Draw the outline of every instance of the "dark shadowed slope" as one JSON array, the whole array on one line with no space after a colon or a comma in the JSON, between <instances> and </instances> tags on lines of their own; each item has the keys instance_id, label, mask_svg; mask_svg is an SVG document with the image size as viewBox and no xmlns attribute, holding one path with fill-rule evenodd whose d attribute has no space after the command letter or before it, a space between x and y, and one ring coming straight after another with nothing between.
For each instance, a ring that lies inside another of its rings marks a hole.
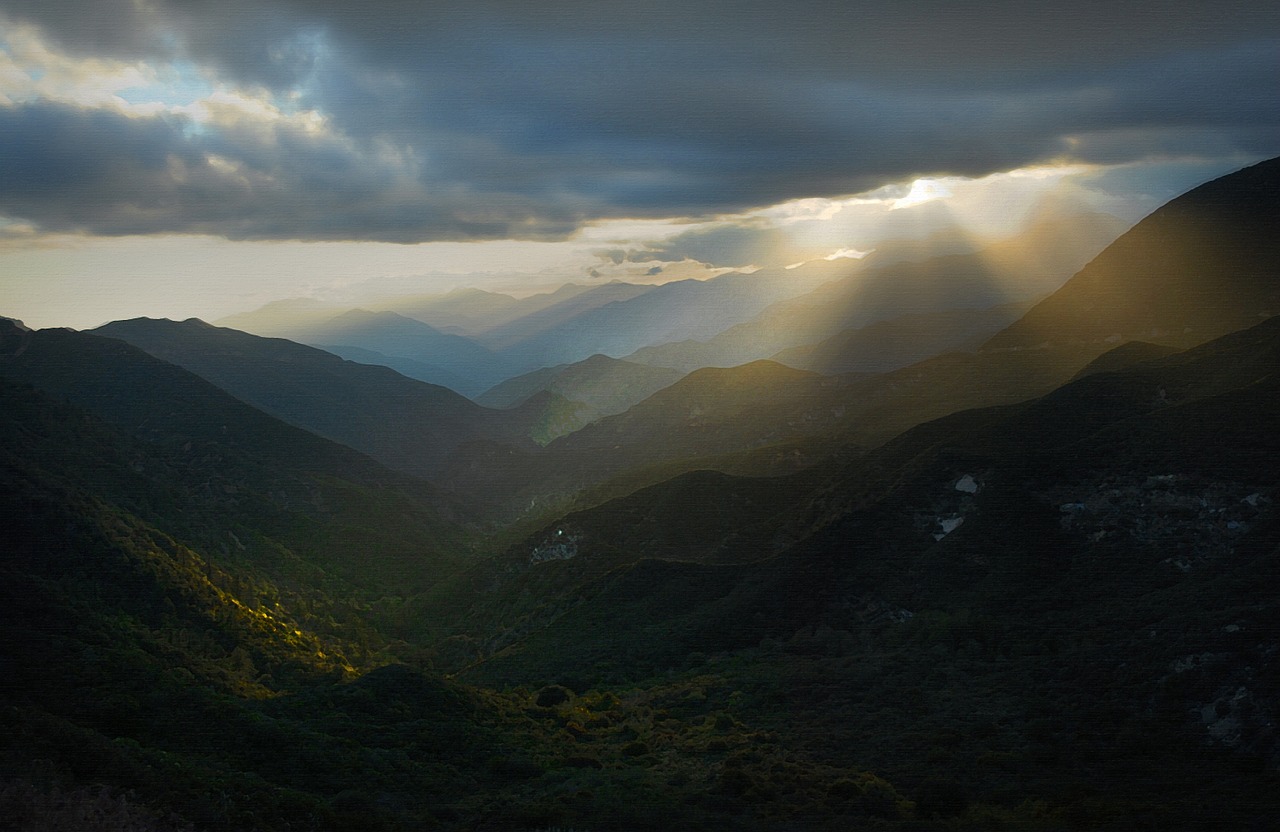
<instances>
[{"instance_id":1,"label":"dark shadowed slope","mask_svg":"<svg viewBox=\"0 0 1280 832\"><path fill-rule=\"evenodd\" d=\"M1101 372L1110 372L1122 370L1139 363L1168 356L1179 352L1179 348L1139 341L1130 341L1103 354L1091 362L1078 373L1076 379Z\"/></svg>"},{"instance_id":2,"label":"dark shadowed slope","mask_svg":"<svg viewBox=\"0 0 1280 832\"><path fill-rule=\"evenodd\" d=\"M710 506L752 488L755 503L750 510L780 537L809 537L850 522L864 523L869 511L892 512L904 526L894 533L922 548L977 519L969 502L989 489L1017 499L1035 513L1051 510L1070 528L1075 513L1096 514L1112 549L1129 543L1156 556L1161 540L1172 552L1197 549L1196 535L1244 535L1251 526L1236 515L1268 512L1280 480L1273 462L1280 448L1280 317L1185 351L1081 377L1041 397L1023 403L962 412L915 427L881 447L841 464L752 487L733 477L700 475L698 504ZM685 517L658 507L689 490L692 480L687 476L569 517L547 528L578 532L578 551L587 552L612 540L628 541L634 560L647 556L681 559L665 541L688 538L687 553L716 552L721 560L733 559L726 547L749 524L704 528L697 512ZM1142 491L1175 490L1178 483L1214 490L1214 483L1240 491L1240 499L1261 489L1260 496L1228 509L1219 523L1212 518L1226 503L1170 502ZM1130 505L1109 507L1092 499L1092 491L1137 481L1141 486ZM858 545L900 544L892 539L868 539ZM806 592L778 587L778 593L805 597ZM1063 506L1071 495L1081 495L1082 505ZM1129 515L1106 518L1100 515L1121 509ZM748 557L760 551L758 540L747 547ZM839 552L822 555L838 565ZM943 522L952 517L963 521L948 528ZM1018 536L1016 523L1007 534Z\"/></svg>"},{"instance_id":3,"label":"dark shadowed slope","mask_svg":"<svg viewBox=\"0 0 1280 832\"><path fill-rule=\"evenodd\" d=\"M459 815L492 828L512 828L507 822L480 820L521 805L492 761L511 759L536 741L516 706L394 662L405 644L391 636L385 617L404 593L420 589L441 573L441 525L406 493L293 468L282 454L264 466L231 443L164 434L140 441L40 390L0 378L0 610L0 772L4 828L184 832L194 829L291 829L300 821L314 830L460 828ZM195 378L192 407L230 397ZM311 465L322 464L324 441L311 436ZM146 376L161 386L175 377L155 370ZM154 365L156 361L119 342L109 342ZM253 426L232 422L228 437ZM82 344L106 340L80 335ZM383 469L388 480L407 480Z\"/></svg>"},{"instance_id":4,"label":"dark shadowed slope","mask_svg":"<svg viewBox=\"0 0 1280 832\"><path fill-rule=\"evenodd\" d=\"M439 367L410 358L390 356L383 353L358 347L337 345L319 345L319 348L352 362L363 364L388 367L408 378L447 388L456 392L471 389L474 385L462 377Z\"/></svg>"},{"instance_id":5,"label":"dark shadowed slope","mask_svg":"<svg viewBox=\"0 0 1280 832\"><path fill-rule=\"evenodd\" d=\"M1062 287L985 345L987 349L1031 348L1046 343L1102 343L1133 339L1186 347L1253 324L1280 311L1280 234L1280 159L1273 159L1204 184L1166 204L1127 232Z\"/></svg>"},{"instance_id":6,"label":"dark shadowed slope","mask_svg":"<svg viewBox=\"0 0 1280 832\"><path fill-rule=\"evenodd\" d=\"M270 465L289 461L291 466L331 472L337 467L387 473L385 469L352 450L286 424L255 409L189 371L152 356L122 340L64 329L49 329L32 332L6 326L0 344L0 373L15 381L31 384L73 403L143 440L217 441L248 457L255 457Z\"/></svg>"},{"instance_id":7,"label":"dark shadowed slope","mask_svg":"<svg viewBox=\"0 0 1280 832\"><path fill-rule=\"evenodd\" d=\"M445 371L440 380L451 378L462 389L452 388L465 395L474 395L507 376L510 372L507 362L476 342L459 335L442 332L422 322L391 312L372 312L356 308L312 327L294 339L310 345L328 349L350 347L382 354L391 358L407 358Z\"/></svg>"},{"instance_id":8,"label":"dark shadowed slope","mask_svg":"<svg viewBox=\"0 0 1280 832\"><path fill-rule=\"evenodd\" d=\"M162 359L184 367L243 400L283 420L360 450L393 468L429 478L438 473L448 456L462 443L480 438L520 441L528 426L512 424L513 415L484 409L448 389L411 380L387 368L352 363L323 351L280 339L268 339L191 320L180 322L136 318L106 325L95 332L124 340Z\"/></svg>"},{"instance_id":9,"label":"dark shadowed slope","mask_svg":"<svg viewBox=\"0 0 1280 832\"><path fill-rule=\"evenodd\" d=\"M415 583L455 566L465 553L467 537L444 517L456 508L430 485L390 470L351 449L286 424L255 409L191 373L118 340L64 330L21 332L9 327L0 343L0 377L34 386L91 414L121 434L92 444L69 438L61 455L43 456L42 466L62 477L74 477L97 493L189 543L235 552L286 568L299 555L311 562L306 568L331 570L359 583L389 576ZM43 434L16 424L6 440L23 449ZM77 421L62 420L39 430L72 430ZM102 447L115 461L94 461ZM90 436L105 435L106 426L86 429ZM398 516L401 521L380 526L381 520ZM46 438L39 447L53 447Z\"/></svg>"},{"instance_id":10,"label":"dark shadowed slope","mask_svg":"<svg viewBox=\"0 0 1280 832\"><path fill-rule=\"evenodd\" d=\"M506 364L485 347L466 337L395 312L352 309L308 299L291 299L271 303L251 312L230 316L217 322L217 326L234 329L265 337L281 338L321 348L360 363L390 366L408 376L472 396L508 375Z\"/></svg>"},{"instance_id":11,"label":"dark shadowed slope","mask_svg":"<svg viewBox=\"0 0 1280 832\"><path fill-rule=\"evenodd\" d=\"M801 499L782 491L776 528L809 529L809 535L773 559L734 566L678 562L667 541L686 540L690 552L718 553L738 539L739 528L710 526L660 510L663 491L676 500L696 483L688 477L557 523L512 552L525 572L491 584L481 610L521 611L502 622L535 629L490 641L499 652L464 675L494 681L572 679L585 686L690 673L728 673L740 694L734 715L758 720L838 759L869 759L920 787L925 772L951 779L965 802L1028 789L1092 817L1091 826L1116 825L1133 813L1179 827L1189 816L1208 827L1226 817L1247 828L1273 812L1272 782L1280 750L1272 728L1280 668L1270 637L1280 612L1272 588L1280 570L1275 455L1280 452L1280 325L1274 321L1187 352L1089 376L1027 404L963 413L921 426L840 469ZM565 581L566 597L538 608L501 599L508 590ZM741 483L702 476L695 505L747 499ZM632 563L595 578L586 558L616 562L631 551ZM958 760L974 760L972 769L956 778ZM1079 789L1106 800L1079 802Z\"/></svg>"},{"instance_id":12,"label":"dark shadowed slope","mask_svg":"<svg viewBox=\"0 0 1280 832\"><path fill-rule=\"evenodd\" d=\"M797 470L853 447L873 447L916 425L963 409L1018 402L1047 392L1071 378L1097 354L1081 350L985 353L981 354L952 353L882 375L852 374L825 376L764 361L727 369L707 368L693 373L620 414L604 418L549 444L540 454L527 454L497 443L472 443L460 449L441 482L459 492L500 497L518 512L551 502L562 505L575 496L588 504L700 468L767 476Z\"/></svg>"},{"instance_id":13,"label":"dark shadowed slope","mask_svg":"<svg viewBox=\"0 0 1280 832\"><path fill-rule=\"evenodd\" d=\"M828 433L843 413L839 406L840 388L850 383L848 378L829 378L764 361L729 369L704 369L691 374L665 388L621 414L605 418L549 445L542 461L549 479L563 481L572 476L580 484L594 482L625 470L677 460L693 468L697 459L757 448L822 433Z\"/></svg>"}]
</instances>

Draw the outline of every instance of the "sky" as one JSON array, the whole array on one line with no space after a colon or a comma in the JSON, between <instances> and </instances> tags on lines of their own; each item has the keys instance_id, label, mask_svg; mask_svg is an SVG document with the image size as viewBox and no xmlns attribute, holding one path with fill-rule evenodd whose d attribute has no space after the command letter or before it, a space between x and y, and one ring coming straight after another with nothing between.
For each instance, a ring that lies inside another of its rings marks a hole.
<instances>
[{"instance_id":1,"label":"sky","mask_svg":"<svg viewBox=\"0 0 1280 832\"><path fill-rule=\"evenodd\" d=\"M1006 236L1045 212L1108 211L1131 221L1203 180L1280 153L1280 4L1259 2L1076 2L1048 7L1023 3L653 0L408 2L404 0L0 0L0 312L36 326L87 326L134 315L215 318L295 295L337 300L447 290L461 284L528 293L566 281L678 279L827 259L874 257L876 243L961 228L975 237Z\"/></svg>"}]
</instances>

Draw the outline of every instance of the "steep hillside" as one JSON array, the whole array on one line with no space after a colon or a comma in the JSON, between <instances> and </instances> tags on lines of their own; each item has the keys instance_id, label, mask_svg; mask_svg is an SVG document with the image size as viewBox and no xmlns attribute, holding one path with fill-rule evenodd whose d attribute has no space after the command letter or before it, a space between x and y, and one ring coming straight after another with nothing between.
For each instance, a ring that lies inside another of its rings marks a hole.
<instances>
[{"instance_id":1,"label":"steep hillside","mask_svg":"<svg viewBox=\"0 0 1280 832\"><path fill-rule=\"evenodd\" d=\"M480 344L459 335L442 332L422 322L391 312L372 312L356 309L341 314L300 333L296 339L309 345L325 348L355 347L395 358L405 358L442 369L464 387L456 392L473 396L510 374L507 363Z\"/></svg>"},{"instance_id":2,"label":"steep hillside","mask_svg":"<svg viewBox=\"0 0 1280 832\"><path fill-rule=\"evenodd\" d=\"M658 391L678 381L683 375L677 371L644 366L597 354L574 364L546 368L505 381L477 397L475 401L487 407L510 408L541 392L550 392L583 406L574 424L566 424L563 432L549 438L569 433L600 418L621 413Z\"/></svg>"},{"instance_id":3,"label":"steep hillside","mask_svg":"<svg viewBox=\"0 0 1280 832\"><path fill-rule=\"evenodd\" d=\"M324 350L354 363L388 367L408 378L445 388L457 392L473 388L473 384L462 377L445 369L410 358L391 356L375 351L352 346L334 345L317 345Z\"/></svg>"},{"instance_id":4,"label":"steep hillside","mask_svg":"<svg viewBox=\"0 0 1280 832\"><path fill-rule=\"evenodd\" d=\"M650 710L640 702L606 698L597 721L599 740L585 753L562 727L559 713L527 692L506 695L467 688L425 669L424 655L391 636L386 621L410 585L386 572L358 587L323 572L310 547L329 541L369 571L381 568L380 535L407 533L430 537L400 505L387 517L368 516L369 536L350 540L337 517L379 505L323 483L307 494L280 474L260 492L242 487L232 495L220 488L242 465L234 449L213 443L194 459L159 441L137 442L93 417L33 389L0 378L0 515L9 541L0 554L0 657L6 672L0 691L0 802L7 827L22 829L188 830L291 829L301 821L314 830L516 828L563 819L604 824L620 812L604 767L622 769L633 757L623 725L640 726ZM625 791L656 807L632 820L633 829L695 793L693 786L663 790L674 769L688 779L708 760L692 727L680 739L685 747L657 772L625 777ZM577 777L601 792L563 808L528 804L529 789L544 793ZM275 510L292 517L271 540L250 538L245 517L275 501L296 501ZM223 547L185 534L191 512L222 527ZM827 766L813 775L818 784L866 773ZM289 549L303 522L314 523L314 541ZM420 667L392 663L401 655Z\"/></svg>"},{"instance_id":5,"label":"steep hillside","mask_svg":"<svg viewBox=\"0 0 1280 832\"><path fill-rule=\"evenodd\" d=\"M1253 324L1280 311L1280 279L1277 274L1280 246L1275 230L1280 218L1280 159L1272 159L1205 184L1169 202L1128 231L1060 289L986 344L987 350L1029 348L1046 343L1113 343L1133 339L1186 347Z\"/></svg>"},{"instance_id":6,"label":"steep hillside","mask_svg":"<svg viewBox=\"0 0 1280 832\"><path fill-rule=\"evenodd\" d=\"M787 349L772 358L780 363L825 374L857 372L887 372L948 352L976 349L992 335L1019 318L1032 304L1027 301L978 310L959 310L900 317L841 332L819 343Z\"/></svg>"},{"instance_id":7,"label":"steep hillside","mask_svg":"<svg viewBox=\"0 0 1280 832\"><path fill-rule=\"evenodd\" d=\"M127 341L157 357L183 367L258 408L285 421L360 450L390 467L429 479L440 472L450 454L462 443L480 438L517 442L527 433L527 425L513 424L512 416L484 409L448 389L407 379L387 368L350 363L326 352L279 339L267 339L190 320L181 323L164 320L139 319L108 324L94 332Z\"/></svg>"},{"instance_id":8,"label":"steep hillside","mask_svg":"<svg viewBox=\"0 0 1280 832\"><path fill-rule=\"evenodd\" d=\"M1138 341L1130 341L1104 353L1090 363L1077 374L1077 378L1096 373L1122 370L1139 363L1168 356L1179 352L1179 348Z\"/></svg>"},{"instance_id":9,"label":"steep hillside","mask_svg":"<svg viewBox=\"0 0 1280 832\"><path fill-rule=\"evenodd\" d=\"M1273 320L1191 350L1081 377L1042 397L1018 404L962 412L916 427L874 451L791 478L757 482L706 473L679 478L557 522L524 543L520 551L530 564L582 556L619 564L655 557L671 560L750 562L770 550L752 531L757 523L807 555L783 553L776 567L808 558L828 569L842 569L843 557L827 548L852 526L894 527L889 538L862 537L854 549L889 547L874 559L878 575L905 587L917 578L945 593L945 580L912 571L882 555L901 546L922 552L978 518L982 495L992 491L1023 506L1033 516L1057 517L1063 528L1076 529L1088 518L1096 538L1075 537L1073 547L1107 542L1103 550L1144 550L1178 574L1178 551L1204 568L1252 529L1266 529L1279 480L1269 461L1280 447L1280 319ZM678 513L657 508L681 500L697 505L738 506L758 519L707 525L702 512ZM787 588L780 585L768 590L781 603L788 596L810 608L830 587ZM1019 540L1019 523L1002 530L998 524L983 528L986 535L1010 536L1007 545L1036 546L1035 536ZM1210 496L1190 498L1181 492L1190 487ZM731 549L736 539L744 549L737 557ZM860 554L856 568L872 567ZM1222 522L1204 522L1219 513ZM556 547L563 538L574 545Z\"/></svg>"},{"instance_id":10,"label":"steep hillside","mask_svg":"<svg viewBox=\"0 0 1280 832\"><path fill-rule=\"evenodd\" d=\"M665 388L621 414L603 419L549 445L542 465L551 481L589 483L625 470L677 459L695 468L695 460L765 446L820 433L828 433L843 414L839 404L841 389L849 379L827 378L770 362L760 362L726 370L710 369L698 371Z\"/></svg>"},{"instance_id":11,"label":"steep hillside","mask_svg":"<svg viewBox=\"0 0 1280 832\"><path fill-rule=\"evenodd\" d=\"M474 457L467 477L442 481L462 490L508 489L507 481L524 501L551 496L564 499L593 486L610 483L608 487L579 495L585 499L613 496L701 467L738 473L773 474L811 465L851 447L875 447L910 427L963 409L1019 402L1047 392L1070 379L1096 355L1088 352L1068 350L985 354L951 353L885 374L849 374L825 376L764 361L733 368L697 370L621 414L604 418L548 445L542 454L520 460L498 457L487 465Z\"/></svg>"},{"instance_id":12,"label":"steep hillside","mask_svg":"<svg viewBox=\"0 0 1280 832\"><path fill-rule=\"evenodd\" d=\"M390 310L374 311L346 308L339 305L307 299L291 299L271 303L251 312L230 316L215 322L217 326L272 338L280 338L320 348L360 363L388 366L412 378L446 387L466 395L473 395L510 374L506 364L489 350L471 339ZM475 299L471 294L454 294L434 298L442 303L450 299L457 301L450 308ZM407 307L419 306L425 301L406 299ZM515 303L516 299L503 295L492 295ZM492 293L478 292L487 297Z\"/></svg>"},{"instance_id":13,"label":"steep hillside","mask_svg":"<svg viewBox=\"0 0 1280 832\"><path fill-rule=\"evenodd\" d=\"M41 457L60 476L74 476L108 490L146 522L163 522L166 532L212 548L274 561L284 549L307 552L312 567L333 571L358 584L389 578L412 585L436 578L458 565L471 545L470 536L446 517L457 511L452 500L424 482L391 471L359 453L265 415L187 371L156 359L121 341L65 330L22 332L10 327L0 342L0 375L14 383L26 383L87 411L128 436L87 445L118 443L111 462L76 457L82 443L73 433L62 442L48 438L55 425L77 424L71 415L34 432L14 421L11 442L41 436L41 449L66 444L64 454ZM401 522L379 525L392 516Z\"/></svg>"}]
</instances>

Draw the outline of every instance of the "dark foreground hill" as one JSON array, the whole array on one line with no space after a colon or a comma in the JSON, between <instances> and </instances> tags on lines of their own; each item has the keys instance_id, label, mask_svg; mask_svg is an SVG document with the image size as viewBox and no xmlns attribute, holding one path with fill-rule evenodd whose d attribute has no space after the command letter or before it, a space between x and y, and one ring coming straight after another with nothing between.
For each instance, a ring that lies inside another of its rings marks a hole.
<instances>
[{"instance_id":1,"label":"dark foreground hill","mask_svg":"<svg viewBox=\"0 0 1280 832\"><path fill-rule=\"evenodd\" d=\"M682 688L575 694L558 687L500 693L448 681L430 669L430 646L405 642L404 593L414 586L393 548L404 541L439 544L439 524L406 480L357 455L258 414L197 378L116 341L71 332L23 333L6 335L0 394L0 513L7 542L0 555L0 726L0 804L7 827L121 830L279 830L540 829L568 823L588 828L649 829L677 818L676 827L762 830L802 809L833 830L879 818L894 827L912 818L911 803L890 784L861 768L823 763L723 714L716 701L704 702L675 724L662 702ZM736 756L749 751L753 760L778 767L799 790L763 814L735 809L742 781ZM59 397L10 379L26 372L61 389ZM438 575L440 560L418 563L419 574ZM829 794L834 802L810 805L808 795Z\"/></svg>"},{"instance_id":2,"label":"dark foreground hill","mask_svg":"<svg viewBox=\"0 0 1280 832\"><path fill-rule=\"evenodd\" d=\"M401 533L428 540L430 530L415 526L411 503L394 506L322 482L300 493L296 483L269 483L282 492L222 491L226 479L204 482L203 477L239 470L234 451L209 443L194 462L178 449L130 439L94 417L34 390L0 378L0 514L7 538L0 561L0 658L5 670L0 690L0 804L6 828L126 830L326 830L436 828L513 815L521 805L512 790L538 770L526 747L538 742L534 721L520 714L521 701L486 697L435 675L388 663L404 653L378 622L408 582L385 570L385 540ZM326 572L343 556L363 566L360 586ZM348 534L356 512L380 508L392 516L368 516L360 538ZM192 514L200 521L227 526L193 529Z\"/></svg>"},{"instance_id":3,"label":"dark foreground hill","mask_svg":"<svg viewBox=\"0 0 1280 832\"><path fill-rule=\"evenodd\" d=\"M120 341L67 330L22 331L0 323L0 375L11 384L27 384L90 414L104 424L83 438L73 430L55 441L53 431L61 422L24 427L16 420L20 404L38 414L35 394L14 397L9 448L23 450L28 439L44 453L58 476L76 476L100 487L146 520L163 520L168 533L221 550L244 553L244 557L296 562L295 552L304 550L311 564L360 583L388 580L416 586L458 565L471 539L450 516L457 511L450 498L426 483L388 469L357 452L291 426L254 409L198 377ZM98 459L92 449L103 443L111 457ZM48 448L64 447L61 456Z\"/></svg>"}]
</instances>

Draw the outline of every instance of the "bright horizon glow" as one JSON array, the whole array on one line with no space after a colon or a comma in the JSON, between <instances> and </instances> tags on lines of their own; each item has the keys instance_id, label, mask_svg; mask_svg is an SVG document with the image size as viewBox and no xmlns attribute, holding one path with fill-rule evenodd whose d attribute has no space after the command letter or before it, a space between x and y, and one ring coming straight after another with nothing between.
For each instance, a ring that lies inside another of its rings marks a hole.
<instances>
[{"instance_id":1,"label":"bright horizon glow","mask_svg":"<svg viewBox=\"0 0 1280 832\"><path fill-rule=\"evenodd\" d=\"M942 199L952 196L951 192L937 180L923 178L914 180L907 195L892 202L889 210L896 210L910 207L938 199Z\"/></svg>"},{"instance_id":2,"label":"bright horizon glow","mask_svg":"<svg viewBox=\"0 0 1280 832\"><path fill-rule=\"evenodd\" d=\"M28 222L0 223L0 285L5 300L0 312L36 327L92 328L108 321L139 316L215 320L286 298L307 298L354 306L411 294L441 294L465 286L522 296L553 290L566 283L586 284L617 279L641 284L707 278L733 271L747 274L770 268L793 270L814 261L862 260L884 241L918 239L945 232L972 240L971 248L1015 234L1039 204L1069 196L1087 210L1111 211L1132 219L1154 206L1154 199L1113 196L1082 182L1108 174L1108 169L1078 165L1012 171L980 178L915 179L909 186L891 184L866 194L792 201L742 214L704 219L610 220L588 224L567 240L546 242L511 240L406 244L366 242L234 241L212 236L178 235L119 237L41 233ZM777 238L771 252L758 252L739 264L721 265L713 259L642 254L647 247L675 245L688 236L728 232L771 234ZM601 247L641 253L616 263L600 259Z\"/></svg>"}]
</instances>

